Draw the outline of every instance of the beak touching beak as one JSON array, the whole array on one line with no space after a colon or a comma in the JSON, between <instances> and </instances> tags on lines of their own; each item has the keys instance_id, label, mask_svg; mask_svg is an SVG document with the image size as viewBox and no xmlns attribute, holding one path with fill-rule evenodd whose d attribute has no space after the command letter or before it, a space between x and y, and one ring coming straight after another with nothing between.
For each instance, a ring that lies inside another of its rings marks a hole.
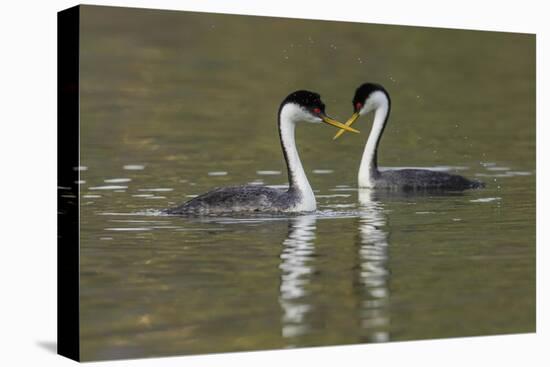
<instances>
[{"instance_id":1,"label":"beak touching beak","mask_svg":"<svg viewBox=\"0 0 550 367\"><path fill-rule=\"evenodd\" d=\"M322 120L323 122L341 129L340 132L343 132L344 130L356 133L359 133L359 131L355 129L345 125L323 114L318 115Z\"/></svg>"},{"instance_id":2,"label":"beak touching beak","mask_svg":"<svg viewBox=\"0 0 550 367\"><path fill-rule=\"evenodd\" d=\"M345 128L343 128L337 132L333 138L333 140L335 140L343 134L346 130L351 131L348 129L351 129L351 125L359 118L359 112L355 112L348 120L345 124Z\"/></svg>"}]
</instances>

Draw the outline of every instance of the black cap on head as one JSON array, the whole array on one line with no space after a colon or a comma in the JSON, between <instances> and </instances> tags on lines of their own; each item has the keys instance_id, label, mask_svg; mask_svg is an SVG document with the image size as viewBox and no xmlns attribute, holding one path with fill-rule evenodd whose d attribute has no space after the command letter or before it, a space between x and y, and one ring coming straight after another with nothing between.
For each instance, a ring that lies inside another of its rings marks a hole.
<instances>
[{"instance_id":1,"label":"black cap on head","mask_svg":"<svg viewBox=\"0 0 550 367\"><path fill-rule=\"evenodd\" d=\"M299 90L290 94L285 98L281 104L281 107L288 103L294 103L301 106L314 114L325 113L325 104L323 103L319 94L305 90Z\"/></svg>"},{"instance_id":2,"label":"black cap on head","mask_svg":"<svg viewBox=\"0 0 550 367\"><path fill-rule=\"evenodd\" d=\"M372 93L376 91L380 91L384 93L390 102L390 98L388 93L382 85L374 83L365 83L358 87L352 100L354 112L360 111L365 102Z\"/></svg>"}]
</instances>

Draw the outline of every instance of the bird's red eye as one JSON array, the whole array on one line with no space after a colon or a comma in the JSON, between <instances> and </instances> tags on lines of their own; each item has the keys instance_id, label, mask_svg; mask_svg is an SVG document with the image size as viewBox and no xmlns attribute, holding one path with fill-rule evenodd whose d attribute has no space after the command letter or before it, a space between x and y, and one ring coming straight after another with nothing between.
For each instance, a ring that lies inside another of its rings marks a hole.
<instances>
[{"instance_id":1,"label":"bird's red eye","mask_svg":"<svg viewBox=\"0 0 550 367\"><path fill-rule=\"evenodd\" d=\"M321 109L319 108L314 108L313 111L316 115L317 114L321 113Z\"/></svg>"},{"instance_id":2,"label":"bird's red eye","mask_svg":"<svg viewBox=\"0 0 550 367\"><path fill-rule=\"evenodd\" d=\"M361 102L357 102L355 106L356 108L356 110L360 110L362 108L362 104Z\"/></svg>"}]
</instances>

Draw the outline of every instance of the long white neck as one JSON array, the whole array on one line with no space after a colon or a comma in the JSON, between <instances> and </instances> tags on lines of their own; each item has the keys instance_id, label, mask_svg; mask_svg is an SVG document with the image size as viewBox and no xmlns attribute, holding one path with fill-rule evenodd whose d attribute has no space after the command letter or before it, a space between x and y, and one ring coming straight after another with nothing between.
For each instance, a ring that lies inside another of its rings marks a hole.
<instances>
[{"instance_id":1,"label":"long white neck","mask_svg":"<svg viewBox=\"0 0 550 367\"><path fill-rule=\"evenodd\" d=\"M314 194L302 165L295 142L295 128L296 122L300 120L302 112L299 106L290 104L285 106L280 110L279 121L279 129L282 147L287 164L289 184L289 192L293 190L299 194L300 198L299 202L294 209L297 211L311 211L316 210L316 203Z\"/></svg>"},{"instance_id":2,"label":"long white neck","mask_svg":"<svg viewBox=\"0 0 550 367\"><path fill-rule=\"evenodd\" d=\"M378 174L377 157L377 153L378 145L384 129L388 116L390 107L389 102L385 96L379 100L379 103L375 110L373 123L369 137L365 146L358 174L358 187L372 188L375 187L375 180Z\"/></svg>"}]
</instances>

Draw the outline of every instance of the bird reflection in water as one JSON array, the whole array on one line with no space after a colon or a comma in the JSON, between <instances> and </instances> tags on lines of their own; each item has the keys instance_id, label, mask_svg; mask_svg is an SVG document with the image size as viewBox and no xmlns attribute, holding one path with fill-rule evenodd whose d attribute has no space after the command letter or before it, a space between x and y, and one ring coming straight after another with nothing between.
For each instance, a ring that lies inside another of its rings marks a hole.
<instances>
[{"instance_id":1,"label":"bird reflection in water","mask_svg":"<svg viewBox=\"0 0 550 367\"><path fill-rule=\"evenodd\" d=\"M311 263L315 254L314 242L316 227L316 215L308 215L300 216L290 219L288 237L284 239L280 265L281 275L280 293L279 300L282 310L282 325L281 332L283 338L293 339L308 332L310 328L307 321L307 317L312 308L307 299L309 293L307 289L314 271L314 267Z\"/></svg>"},{"instance_id":2,"label":"bird reflection in water","mask_svg":"<svg viewBox=\"0 0 550 367\"><path fill-rule=\"evenodd\" d=\"M358 235L358 283L360 287L361 297L359 313L360 314L361 336L362 342L384 342L390 340L389 326L390 322L389 309L389 286L388 253L389 247L388 234L385 230L386 222L383 205L380 201L377 201L372 190L366 189L359 189L358 196L360 208Z\"/></svg>"},{"instance_id":3,"label":"bird reflection in water","mask_svg":"<svg viewBox=\"0 0 550 367\"><path fill-rule=\"evenodd\" d=\"M358 286L359 309L358 314L361 330L359 342L384 342L390 340L389 292L388 250L388 234L385 230L386 220L383 204L375 199L373 190L359 189L360 213L358 223L357 260L358 264L353 278ZM279 302L282 310L281 331L282 337L290 342L290 347L299 344L297 338L310 332L311 324L308 320L311 316L312 306L309 298L312 280L316 270L313 261L315 254L316 215L312 214L290 218L288 237L283 241L280 266L281 278Z\"/></svg>"}]
</instances>

